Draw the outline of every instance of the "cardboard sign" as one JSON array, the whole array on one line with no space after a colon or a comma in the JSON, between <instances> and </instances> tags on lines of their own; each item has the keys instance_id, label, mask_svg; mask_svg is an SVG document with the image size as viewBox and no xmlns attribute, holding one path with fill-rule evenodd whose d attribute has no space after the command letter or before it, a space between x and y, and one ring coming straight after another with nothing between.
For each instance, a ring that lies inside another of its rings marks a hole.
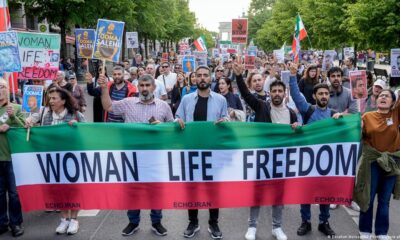
<instances>
[{"instance_id":1,"label":"cardboard sign","mask_svg":"<svg viewBox=\"0 0 400 240\"><path fill-rule=\"evenodd\" d=\"M59 34L49 34L26 32L18 32L17 34L18 36L20 59L22 67L22 71L18 75L18 79L56 79L57 73L59 69L60 51L60 41L61 39Z\"/></svg>"},{"instance_id":2,"label":"cardboard sign","mask_svg":"<svg viewBox=\"0 0 400 240\"><path fill-rule=\"evenodd\" d=\"M325 50L324 53L323 61L322 66L322 71L327 71L334 66L334 59L336 55L336 51L334 50Z\"/></svg>"},{"instance_id":3,"label":"cardboard sign","mask_svg":"<svg viewBox=\"0 0 400 240\"><path fill-rule=\"evenodd\" d=\"M400 49L391 49L391 77L400 77Z\"/></svg>"},{"instance_id":4,"label":"cardboard sign","mask_svg":"<svg viewBox=\"0 0 400 240\"><path fill-rule=\"evenodd\" d=\"M246 18L242 18L244 19L232 19L232 43L238 43L247 44L248 23L248 19Z\"/></svg>"},{"instance_id":5,"label":"cardboard sign","mask_svg":"<svg viewBox=\"0 0 400 240\"><path fill-rule=\"evenodd\" d=\"M281 80L287 87L289 86L290 76L290 71L284 70L286 71L281 71Z\"/></svg>"},{"instance_id":6,"label":"cardboard sign","mask_svg":"<svg viewBox=\"0 0 400 240\"><path fill-rule=\"evenodd\" d=\"M113 21L109 20L99 19L97 25L94 50L93 54L93 58L106 60L114 62L118 62L122 46L122 41L124 26L124 22Z\"/></svg>"},{"instance_id":7,"label":"cardboard sign","mask_svg":"<svg viewBox=\"0 0 400 240\"><path fill-rule=\"evenodd\" d=\"M367 75L365 70L360 70L358 71L349 71L350 86L351 88L352 95L352 99L363 99L368 97L367 86Z\"/></svg>"},{"instance_id":8,"label":"cardboard sign","mask_svg":"<svg viewBox=\"0 0 400 240\"><path fill-rule=\"evenodd\" d=\"M182 63L183 71L186 73L194 72L196 67L196 63L195 58L194 56L184 56L182 60Z\"/></svg>"},{"instance_id":9,"label":"cardboard sign","mask_svg":"<svg viewBox=\"0 0 400 240\"><path fill-rule=\"evenodd\" d=\"M77 54L78 58L84 58L91 59L93 54L94 43L95 39L95 30L93 29L75 29L76 43Z\"/></svg>"},{"instance_id":10,"label":"cardboard sign","mask_svg":"<svg viewBox=\"0 0 400 240\"><path fill-rule=\"evenodd\" d=\"M273 53L279 64L280 63L284 63L285 55L284 50L282 49L276 49L278 50L273 50Z\"/></svg>"},{"instance_id":11,"label":"cardboard sign","mask_svg":"<svg viewBox=\"0 0 400 240\"><path fill-rule=\"evenodd\" d=\"M0 32L0 72L20 72L22 69L20 60L18 42L18 38L16 32Z\"/></svg>"},{"instance_id":12,"label":"cardboard sign","mask_svg":"<svg viewBox=\"0 0 400 240\"><path fill-rule=\"evenodd\" d=\"M255 69L255 58L257 57L253 56L245 55L244 62L245 60L245 69L252 70L250 69Z\"/></svg>"},{"instance_id":13,"label":"cardboard sign","mask_svg":"<svg viewBox=\"0 0 400 240\"><path fill-rule=\"evenodd\" d=\"M126 32L126 47L129 48L139 48L138 33L136 32Z\"/></svg>"},{"instance_id":14,"label":"cardboard sign","mask_svg":"<svg viewBox=\"0 0 400 240\"><path fill-rule=\"evenodd\" d=\"M29 85L25 85L24 88L24 93L22 103L22 110L23 112L34 113L38 113L40 110L41 105L42 107L43 95L44 86Z\"/></svg>"},{"instance_id":15,"label":"cardboard sign","mask_svg":"<svg viewBox=\"0 0 400 240\"><path fill-rule=\"evenodd\" d=\"M198 52L196 51L192 53L194 54L196 61L196 66L207 66L207 52Z\"/></svg>"}]
</instances>

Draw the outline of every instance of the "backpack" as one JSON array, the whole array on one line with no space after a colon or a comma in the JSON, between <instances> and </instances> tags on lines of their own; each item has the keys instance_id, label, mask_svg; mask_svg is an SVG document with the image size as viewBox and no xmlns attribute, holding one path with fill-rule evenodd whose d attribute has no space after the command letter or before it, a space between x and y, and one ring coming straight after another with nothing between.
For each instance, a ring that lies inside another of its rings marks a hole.
<instances>
[{"instance_id":1,"label":"backpack","mask_svg":"<svg viewBox=\"0 0 400 240\"><path fill-rule=\"evenodd\" d=\"M304 116L303 123L303 124L307 124L310 118L314 112L316 108L316 106L315 105L311 105L308 109ZM332 109L330 109L331 111L331 118L336 112L337 114L337 111Z\"/></svg>"}]
</instances>

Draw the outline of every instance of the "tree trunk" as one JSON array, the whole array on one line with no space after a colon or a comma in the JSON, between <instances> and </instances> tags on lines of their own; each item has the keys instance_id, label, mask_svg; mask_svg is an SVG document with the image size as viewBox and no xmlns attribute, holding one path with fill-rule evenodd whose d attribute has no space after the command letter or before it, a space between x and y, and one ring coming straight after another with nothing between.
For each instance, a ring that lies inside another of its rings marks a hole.
<instances>
[{"instance_id":1,"label":"tree trunk","mask_svg":"<svg viewBox=\"0 0 400 240\"><path fill-rule=\"evenodd\" d=\"M122 60L125 60L125 56L126 42L126 28L124 28L122 43L122 50L121 48L122 53L120 58L122 58Z\"/></svg>"},{"instance_id":2,"label":"tree trunk","mask_svg":"<svg viewBox=\"0 0 400 240\"><path fill-rule=\"evenodd\" d=\"M145 58L148 59L148 39L146 35L144 38L144 42L145 46L143 47L145 47L144 51L145 55Z\"/></svg>"},{"instance_id":3,"label":"tree trunk","mask_svg":"<svg viewBox=\"0 0 400 240\"><path fill-rule=\"evenodd\" d=\"M59 22L59 25L61 33L61 46L60 53L62 60L63 58L65 62L66 61L67 55L66 38L66 24L63 20Z\"/></svg>"}]
</instances>

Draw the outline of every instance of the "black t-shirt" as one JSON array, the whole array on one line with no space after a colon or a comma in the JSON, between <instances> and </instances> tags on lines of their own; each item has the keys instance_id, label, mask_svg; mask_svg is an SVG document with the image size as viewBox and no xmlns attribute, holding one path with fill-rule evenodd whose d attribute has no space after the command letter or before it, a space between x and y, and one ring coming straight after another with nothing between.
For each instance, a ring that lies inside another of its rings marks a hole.
<instances>
[{"instance_id":1,"label":"black t-shirt","mask_svg":"<svg viewBox=\"0 0 400 240\"><path fill-rule=\"evenodd\" d=\"M208 97L204 97L198 96L198 100L195 107L194 114L194 121L207 121L207 107Z\"/></svg>"}]
</instances>

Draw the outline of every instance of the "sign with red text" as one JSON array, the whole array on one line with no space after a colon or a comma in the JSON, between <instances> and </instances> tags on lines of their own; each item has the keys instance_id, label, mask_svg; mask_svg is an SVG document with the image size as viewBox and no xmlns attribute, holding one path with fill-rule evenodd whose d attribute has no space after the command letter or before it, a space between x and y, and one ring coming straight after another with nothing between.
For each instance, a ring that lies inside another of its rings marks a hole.
<instances>
[{"instance_id":1,"label":"sign with red text","mask_svg":"<svg viewBox=\"0 0 400 240\"><path fill-rule=\"evenodd\" d=\"M232 22L232 43L236 43L247 44L248 25L248 19L244 18L240 19L233 19Z\"/></svg>"}]
</instances>

